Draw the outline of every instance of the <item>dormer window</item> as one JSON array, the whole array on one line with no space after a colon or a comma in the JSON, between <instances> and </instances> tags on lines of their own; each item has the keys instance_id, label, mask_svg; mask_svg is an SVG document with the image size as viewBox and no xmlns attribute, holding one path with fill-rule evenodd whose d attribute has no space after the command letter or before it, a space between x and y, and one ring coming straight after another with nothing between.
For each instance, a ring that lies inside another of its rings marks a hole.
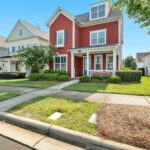
<instances>
[{"instance_id":1,"label":"dormer window","mask_svg":"<svg viewBox=\"0 0 150 150\"><path fill-rule=\"evenodd\" d=\"M104 18L106 17L106 8L105 4L99 4L91 6L90 20L94 20Z\"/></svg>"}]
</instances>

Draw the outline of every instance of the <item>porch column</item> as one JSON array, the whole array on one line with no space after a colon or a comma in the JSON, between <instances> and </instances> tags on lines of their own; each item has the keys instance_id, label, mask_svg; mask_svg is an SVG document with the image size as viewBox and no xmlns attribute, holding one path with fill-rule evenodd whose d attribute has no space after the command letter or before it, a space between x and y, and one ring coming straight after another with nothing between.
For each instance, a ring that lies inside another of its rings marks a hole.
<instances>
[{"instance_id":1,"label":"porch column","mask_svg":"<svg viewBox=\"0 0 150 150\"><path fill-rule=\"evenodd\" d=\"M113 75L115 75L116 69L116 50L114 48L113 53Z\"/></svg>"},{"instance_id":2,"label":"porch column","mask_svg":"<svg viewBox=\"0 0 150 150\"><path fill-rule=\"evenodd\" d=\"M71 52L71 78L75 78L75 74L74 61L74 54L75 53Z\"/></svg>"},{"instance_id":3,"label":"porch column","mask_svg":"<svg viewBox=\"0 0 150 150\"><path fill-rule=\"evenodd\" d=\"M89 50L87 53L87 76L91 75L89 73Z\"/></svg>"}]
</instances>

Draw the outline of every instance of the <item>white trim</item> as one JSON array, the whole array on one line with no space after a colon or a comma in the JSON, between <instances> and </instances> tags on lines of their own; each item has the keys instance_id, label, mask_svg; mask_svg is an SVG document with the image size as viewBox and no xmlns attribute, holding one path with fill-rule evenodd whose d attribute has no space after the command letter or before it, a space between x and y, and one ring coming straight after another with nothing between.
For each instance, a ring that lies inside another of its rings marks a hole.
<instances>
[{"instance_id":1,"label":"white trim","mask_svg":"<svg viewBox=\"0 0 150 150\"><path fill-rule=\"evenodd\" d=\"M107 18L106 13L106 3L105 2L101 2L99 3L98 3L91 5L90 10L90 21L94 21L95 20ZM91 10L93 7L97 7L97 15L99 11L98 12L98 7L103 5L104 5L105 5L105 16L101 17L96 16L98 17L94 19L91 18L91 14L92 16L91 11Z\"/></svg>"},{"instance_id":2,"label":"white trim","mask_svg":"<svg viewBox=\"0 0 150 150\"><path fill-rule=\"evenodd\" d=\"M113 71L114 68L112 70L109 70L107 64L108 64L107 61L108 60L108 56L112 56L113 57L113 54L106 54L106 70ZM114 58L113 58L114 61ZM115 67L113 66L113 67Z\"/></svg>"},{"instance_id":3,"label":"white trim","mask_svg":"<svg viewBox=\"0 0 150 150\"><path fill-rule=\"evenodd\" d=\"M75 31L75 21L73 21L73 25L72 29L73 27L72 32L72 47L75 48L75 34L76 36Z\"/></svg>"},{"instance_id":4,"label":"white trim","mask_svg":"<svg viewBox=\"0 0 150 150\"><path fill-rule=\"evenodd\" d=\"M56 31L56 38L57 42L56 40L56 45L54 46L59 47L64 47L65 43L65 31L63 30L60 30ZM63 33L63 43L62 44L58 44L58 33Z\"/></svg>"},{"instance_id":5,"label":"white trim","mask_svg":"<svg viewBox=\"0 0 150 150\"><path fill-rule=\"evenodd\" d=\"M102 30L98 30L90 31L90 46L101 45L107 44L107 35L106 37L107 33L107 29L100 29ZM100 32L105 32L105 42L101 44L98 43L98 34L97 35L97 44L92 44L91 41L91 37L92 33L98 33Z\"/></svg>"},{"instance_id":6,"label":"white trim","mask_svg":"<svg viewBox=\"0 0 150 150\"><path fill-rule=\"evenodd\" d=\"M94 55L94 70L98 71L96 68L96 59L97 57L101 57L101 69L100 70L104 69L103 68L103 55L102 54L100 55Z\"/></svg>"},{"instance_id":7,"label":"white trim","mask_svg":"<svg viewBox=\"0 0 150 150\"><path fill-rule=\"evenodd\" d=\"M60 54L58 55L57 55L53 57L54 59L53 66L54 70L56 70L55 65L55 58L58 57L66 57L66 70L65 70L67 73L68 69L68 55L66 54ZM61 64L61 60L60 59L60 64ZM61 65L60 65L60 66L61 66Z\"/></svg>"},{"instance_id":8,"label":"white trim","mask_svg":"<svg viewBox=\"0 0 150 150\"><path fill-rule=\"evenodd\" d=\"M73 57L75 57L73 52L71 52L71 78L74 78L75 76L75 71L74 60L75 58Z\"/></svg>"}]
</instances>

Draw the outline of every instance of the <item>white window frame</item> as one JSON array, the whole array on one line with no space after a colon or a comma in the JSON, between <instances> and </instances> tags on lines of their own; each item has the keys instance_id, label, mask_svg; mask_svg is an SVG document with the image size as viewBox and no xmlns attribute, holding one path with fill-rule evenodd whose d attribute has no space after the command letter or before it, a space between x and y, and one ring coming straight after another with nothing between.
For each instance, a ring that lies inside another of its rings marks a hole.
<instances>
[{"instance_id":1,"label":"white window frame","mask_svg":"<svg viewBox=\"0 0 150 150\"><path fill-rule=\"evenodd\" d=\"M65 31L63 30L58 30L60 31L56 31L56 47L64 47L65 41ZM58 33L63 33L63 43L62 44L58 44Z\"/></svg>"},{"instance_id":2,"label":"white window frame","mask_svg":"<svg viewBox=\"0 0 150 150\"><path fill-rule=\"evenodd\" d=\"M114 57L113 56L113 54L106 54L106 70L113 71L113 67L112 70L108 69L108 57L110 56ZM114 60L112 63L112 67L114 62ZM113 59L114 59L115 58L113 58Z\"/></svg>"},{"instance_id":3,"label":"white window frame","mask_svg":"<svg viewBox=\"0 0 150 150\"><path fill-rule=\"evenodd\" d=\"M99 3L101 4L96 4L91 6L90 11L90 20L92 21L100 19L106 18L106 3ZM105 5L105 15L102 17L98 17L98 12L99 14L98 8L99 6L103 6L101 5ZM97 18L92 19L92 11L91 13L92 8L95 8L93 7L97 7Z\"/></svg>"},{"instance_id":4,"label":"white window frame","mask_svg":"<svg viewBox=\"0 0 150 150\"><path fill-rule=\"evenodd\" d=\"M103 45L107 44L106 43L106 37L107 39L106 34L107 30L105 29L100 29L102 30L98 30L90 31L90 46ZM104 43L99 44L98 41L98 33L101 32L105 32L105 39ZM97 33L97 44L92 44L92 35L93 33Z\"/></svg>"},{"instance_id":5,"label":"white window frame","mask_svg":"<svg viewBox=\"0 0 150 150\"><path fill-rule=\"evenodd\" d=\"M65 70L67 73L68 69L68 56L64 54L65 55L57 55L53 57L54 59L53 67L55 71L56 70L55 67L55 58L58 57L66 57L66 70ZM61 70L61 59L60 61L60 72Z\"/></svg>"},{"instance_id":6,"label":"white window frame","mask_svg":"<svg viewBox=\"0 0 150 150\"><path fill-rule=\"evenodd\" d=\"M96 63L97 65L96 60L97 57L101 57L101 69L99 69L100 70L103 70L103 55L94 55L94 70L96 70L98 70L98 69L97 69L96 68Z\"/></svg>"}]
</instances>

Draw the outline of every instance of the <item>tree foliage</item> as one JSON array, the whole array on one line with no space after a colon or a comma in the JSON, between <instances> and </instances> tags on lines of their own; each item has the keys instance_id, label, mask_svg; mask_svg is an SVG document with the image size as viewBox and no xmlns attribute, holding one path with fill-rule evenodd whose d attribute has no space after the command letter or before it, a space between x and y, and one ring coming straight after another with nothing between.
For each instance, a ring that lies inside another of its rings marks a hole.
<instances>
[{"instance_id":1,"label":"tree foliage","mask_svg":"<svg viewBox=\"0 0 150 150\"><path fill-rule=\"evenodd\" d=\"M110 0L110 4L115 7L124 8L128 15L130 19L131 18L135 19L136 24L137 23L140 23L142 27L146 27L150 26L150 0Z\"/></svg>"},{"instance_id":2,"label":"tree foliage","mask_svg":"<svg viewBox=\"0 0 150 150\"><path fill-rule=\"evenodd\" d=\"M125 60L125 67L128 68L133 69L131 70L136 70L137 69L137 65L135 60L132 56L128 56Z\"/></svg>"},{"instance_id":3,"label":"tree foliage","mask_svg":"<svg viewBox=\"0 0 150 150\"><path fill-rule=\"evenodd\" d=\"M34 46L30 47L24 48L19 51L18 52L15 56L17 58L27 66L25 67L31 68L31 72L33 73L38 72L42 70L43 70L46 65L49 65L50 62L52 62L54 53L54 48L51 46Z\"/></svg>"}]
</instances>

